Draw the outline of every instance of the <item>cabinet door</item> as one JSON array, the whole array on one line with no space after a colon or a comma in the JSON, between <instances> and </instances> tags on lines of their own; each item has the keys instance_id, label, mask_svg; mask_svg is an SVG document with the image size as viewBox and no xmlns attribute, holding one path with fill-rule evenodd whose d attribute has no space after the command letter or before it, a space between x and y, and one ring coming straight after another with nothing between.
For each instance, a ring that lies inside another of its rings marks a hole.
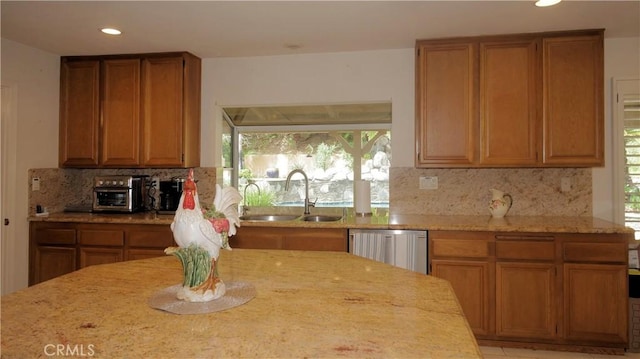
<instances>
[{"instance_id":1,"label":"cabinet door","mask_svg":"<svg viewBox=\"0 0 640 359\"><path fill-rule=\"evenodd\" d=\"M328 229L312 228L293 230L289 228L288 231L283 231L283 235L284 239L283 244L283 249L294 250L331 251L338 251L347 252L347 231L343 229Z\"/></svg>"},{"instance_id":2,"label":"cabinet door","mask_svg":"<svg viewBox=\"0 0 640 359\"><path fill-rule=\"evenodd\" d=\"M229 239L229 243L232 248L263 249L282 249L283 245L283 236L281 232L276 229L261 227L241 227L237 229L237 233Z\"/></svg>"},{"instance_id":3,"label":"cabinet door","mask_svg":"<svg viewBox=\"0 0 640 359\"><path fill-rule=\"evenodd\" d=\"M143 117L143 161L145 166L153 167L165 166L182 167L183 161L183 57L170 57L168 58L153 58L143 59L142 66L143 71L142 84L143 105L142 109Z\"/></svg>"},{"instance_id":4,"label":"cabinet door","mask_svg":"<svg viewBox=\"0 0 640 359\"><path fill-rule=\"evenodd\" d=\"M80 268L82 268L93 265L114 263L123 261L124 256L122 248L91 247L80 247Z\"/></svg>"},{"instance_id":5,"label":"cabinet door","mask_svg":"<svg viewBox=\"0 0 640 359\"><path fill-rule=\"evenodd\" d=\"M452 44L434 43L425 43L417 46L416 73L416 138L417 148L416 167L434 167L442 165L453 166L468 166L476 163L477 135L477 106L476 85L477 43L456 43Z\"/></svg>"},{"instance_id":6,"label":"cabinet door","mask_svg":"<svg viewBox=\"0 0 640 359\"><path fill-rule=\"evenodd\" d=\"M97 59L90 61L62 61L61 66L59 149L59 166L64 167L97 167L99 159L98 155L99 143L99 115L100 111L99 100L99 85L100 63Z\"/></svg>"},{"instance_id":7,"label":"cabinet door","mask_svg":"<svg viewBox=\"0 0 640 359\"><path fill-rule=\"evenodd\" d=\"M603 37L601 33L595 36L563 37L543 38L543 120L544 164L550 165L579 166L600 166L604 165L603 61Z\"/></svg>"},{"instance_id":8,"label":"cabinet door","mask_svg":"<svg viewBox=\"0 0 640 359\"><path fill-rule=\"evenodd\" d=\"M489 263L485 262L469 261L439 260L433 259L431 265L431 275L444 279L450 282L467 320L475 335L485 335L490 334L490 318L491 314L490 303L490 280L491 276Z\"/></svg>"},{"instance_id":9,"label":"cabinet door","mask_svg":"<svg viewBox=\"0 0 640 359\"><path fill-rule=\"evenodd\" d=\"M537 165L537 90L538 59L537 54L537 40L533 39L480 43L480 74L480 165L531 166Z\"/></svg>"},{"instance_id":10,"label":"cabinet door","mask_svg":"<svg viewBox=\"0 0 640 359\"><path fill-rule=\"evenodd\" d=\"M564 264L564 311L565 315L564 330L564 337L569 340L596 345L600 343L627 343L628 307L627 273L628 269L626 265L572 264Z\"/></svg>"},{"instance_id":11,"label":"cabinet door","mask_svg":"<svg viewBox=\"0 0 640 359\"><path fill-rule=\"evenodd\" d=\"M140 145L140 59L120 59L118 60L104 60L102 68L102 94L103 98L101 136L101 165L106 166L138 166L140 162Z\"/></svg>"},{"instance_id":12,"label":"cabinet door","mask_svg":"<svg viewBox=\"0 0 640 359\"><path fill-rule=\"evenodd\" d=\"M534 338L549 339L556 337L556 328L555 297L556 273L554 264L546 263L519 263L497 262L496 267L496 335L506 337Z\"/></svg>"},{"instance_id":13,"label":"cabinet door","mask_svg":"<svg viewBox=\"0 0 640 359\"><path fill-rule=\"evenodd\" d=\"M72 247L38 246L35 246L35 252L34 261L31 265L33 269L33 279L29 285L32 285L72 272L76 270L76 249Z\"/></svg>"}]
</instances>

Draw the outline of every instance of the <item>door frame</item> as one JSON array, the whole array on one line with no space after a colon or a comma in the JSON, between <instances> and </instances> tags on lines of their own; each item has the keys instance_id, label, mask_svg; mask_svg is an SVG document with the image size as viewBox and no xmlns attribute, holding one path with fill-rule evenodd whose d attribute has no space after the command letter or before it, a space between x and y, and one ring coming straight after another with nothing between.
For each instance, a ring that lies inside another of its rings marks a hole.
<instances>
[{"instance_id":1,"label":"door frame","mask_svg":"<svg viewBox=\"0 0 640 359\"><path fill-rule=\"evenodd\" d=\"M625 204L624 187L625 150L624 145L624 107L622 99L624 95L637 94L640 98L640 79L636 78L619 78L613 77L612 82L613 142L613 206L614 222L624 225L625 223L624 215L625 211L624 208Z\"/></svg>"},{"instance_id":2,"label":"door frame","mask_svg":"<svg viewBox=\"0 0 640 359\"><path fill-rule=\"evenodd\" d=\"M15 227L16 219L16 212L17 158L17 141L18 95L17 86L0 84L1 94L0 137L2 154L0 156L0 218L2 222L0 234L0 290L2 295L10 293L18 289L17 279L16 246L17 248ZM10 220L9 225L4 224L5 219Z\"/></svg>"}]
</instances>

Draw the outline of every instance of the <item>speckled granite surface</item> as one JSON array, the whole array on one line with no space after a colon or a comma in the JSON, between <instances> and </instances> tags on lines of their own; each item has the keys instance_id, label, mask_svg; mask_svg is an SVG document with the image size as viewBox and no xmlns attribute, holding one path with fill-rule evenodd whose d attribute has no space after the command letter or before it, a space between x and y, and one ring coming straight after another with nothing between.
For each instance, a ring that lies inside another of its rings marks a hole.
<instances>
[{"instance_id":1,"label":"speckled granite surface","mask_svg":"<svg viewBox=\"0 0 640 359\"><path fill-rule=\"evenodd\" d=\"M513 205L508 214L514 216L591 216L593 212L592 205L592 168L517 168L473 169L424 169L391 167L390 176L390 207L397 213L440 215L488 215L488 204L491 198L490 189L495 188L513 196ZM419 180L420 176L438 177L438 190L419 190ZM567 178L571 185L569 190L564 193L561 189L561 178Z\"/></svg>"},{"instance_id":2,"label":"speckled granite surface","mask_svg":"<svg viewBox=\"0 0 640 359\"><path fill-rule=\"evenodd\" d=\"M221 254L221 275L225 281L249 281L257 288L257 296L246 304L226 311L200 315L175 315L150 308L146 302L154 293L181 281L181 269L177 258L165 257L90 267L2 297L2 357L25 358L45 357L55 346L70 347L96 358L141 358L248 357L271 358L333 357L428 358L482 358L481 354L451 288L446 281L343 253L319 252L237 250Z\"/></svg>"},{"instance_id":3,"label":"speckled granite surface","mask_svg":"<svg viewBox=\"0 0 640 359\"><path fill-rule=\"evenodd\" d=\"M607 221L591 217L547 216L507 216L502 219L495 219L488 215L481 216L463 215L425 215L389 214L385 211L380 211L377 215L361 217L354 215L350 210L341 220L333 222L306 222L298 220L268 222L260 221L242 221L240 226L259 227L332 228L367 229L398 229L443 230L491 231L518 232L546 232L569 233L633 233L632 229ZM170 224L173 220L173 215L158 215L154 213L122 214L93 214L71 213L55 213L45 217L30 217L31 221L75 222L84 223L121 223L144 224Z\"/></svg>"}]
</instances>

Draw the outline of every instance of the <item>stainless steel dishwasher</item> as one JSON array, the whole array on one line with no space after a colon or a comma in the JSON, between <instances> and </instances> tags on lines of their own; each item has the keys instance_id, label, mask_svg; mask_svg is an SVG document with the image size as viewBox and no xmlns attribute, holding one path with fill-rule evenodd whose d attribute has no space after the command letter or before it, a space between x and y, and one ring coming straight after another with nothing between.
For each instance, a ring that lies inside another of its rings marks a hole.
<instances>
[{"instance_id":1,"label":"stainless steel dishwasher","mask_svg":"<svg viewBox=\"0 0 640 359\"><path fill-rule=\"evenodd\" d=\"M365 230L355 229L349 231L349 253L417 272L428 274L428 259L427 231L389 230Z\"/></svg>"}]
</instances>

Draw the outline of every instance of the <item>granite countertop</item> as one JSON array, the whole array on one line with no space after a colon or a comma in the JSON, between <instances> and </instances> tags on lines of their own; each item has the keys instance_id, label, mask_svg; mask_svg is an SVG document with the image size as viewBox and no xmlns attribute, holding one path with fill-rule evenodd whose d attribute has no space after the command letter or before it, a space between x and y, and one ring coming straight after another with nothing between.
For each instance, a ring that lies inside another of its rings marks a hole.
<instances>
[{"instance_id":1,"label":"granite countertop","mask_svg":"<svg viewBox=\"0 0 640 359\"><path fill-rule=\"evenodd\" d=\"M495 219L488 215L468 216L400 214L377 209L371 216L362 216L354 214L352 210L347 210L341 220L332 222L307 222L296 220L267 222L263 221L242 221L241 226L313 228L383 229L449 230L476 231L524 232L589 233L634 233L633 229L594 217L527 216L507 216L501 219ZM173 215L161 215L154 212L129 214L67 213L53 213L45 217L30 216L29 221L75 222L82 223L164 224L169 225L173 220ZM255 213L281 214L286 213L301 214L302 208L275 208L263 209ZM342 209L328 208L312 209L312 214L336 214L343 215Z\"/></svg>"},{"instance_id":2,"label":"granite countertop","mask_svg":"<svg viewBox=\"0 0 640 359\"><path fill-rule=\"evenodd\" d=\"M44 357L57 347L70 348L96 358L133 357L173 358L184 357L289 357L482 358L477 344L452 290L447 281L340 252L311 252L275 250L235 250L220 253L220 274L225 282L244 281L256 286L257 296L247 303L225 311L192 315L172 314L149 307L147 301L157 292L181 282L182 269L176 257L165 257L93 266L56 278L2 297L2 328L1 347L3 356L24 358Z\"/></svg>"}]
</instances>

